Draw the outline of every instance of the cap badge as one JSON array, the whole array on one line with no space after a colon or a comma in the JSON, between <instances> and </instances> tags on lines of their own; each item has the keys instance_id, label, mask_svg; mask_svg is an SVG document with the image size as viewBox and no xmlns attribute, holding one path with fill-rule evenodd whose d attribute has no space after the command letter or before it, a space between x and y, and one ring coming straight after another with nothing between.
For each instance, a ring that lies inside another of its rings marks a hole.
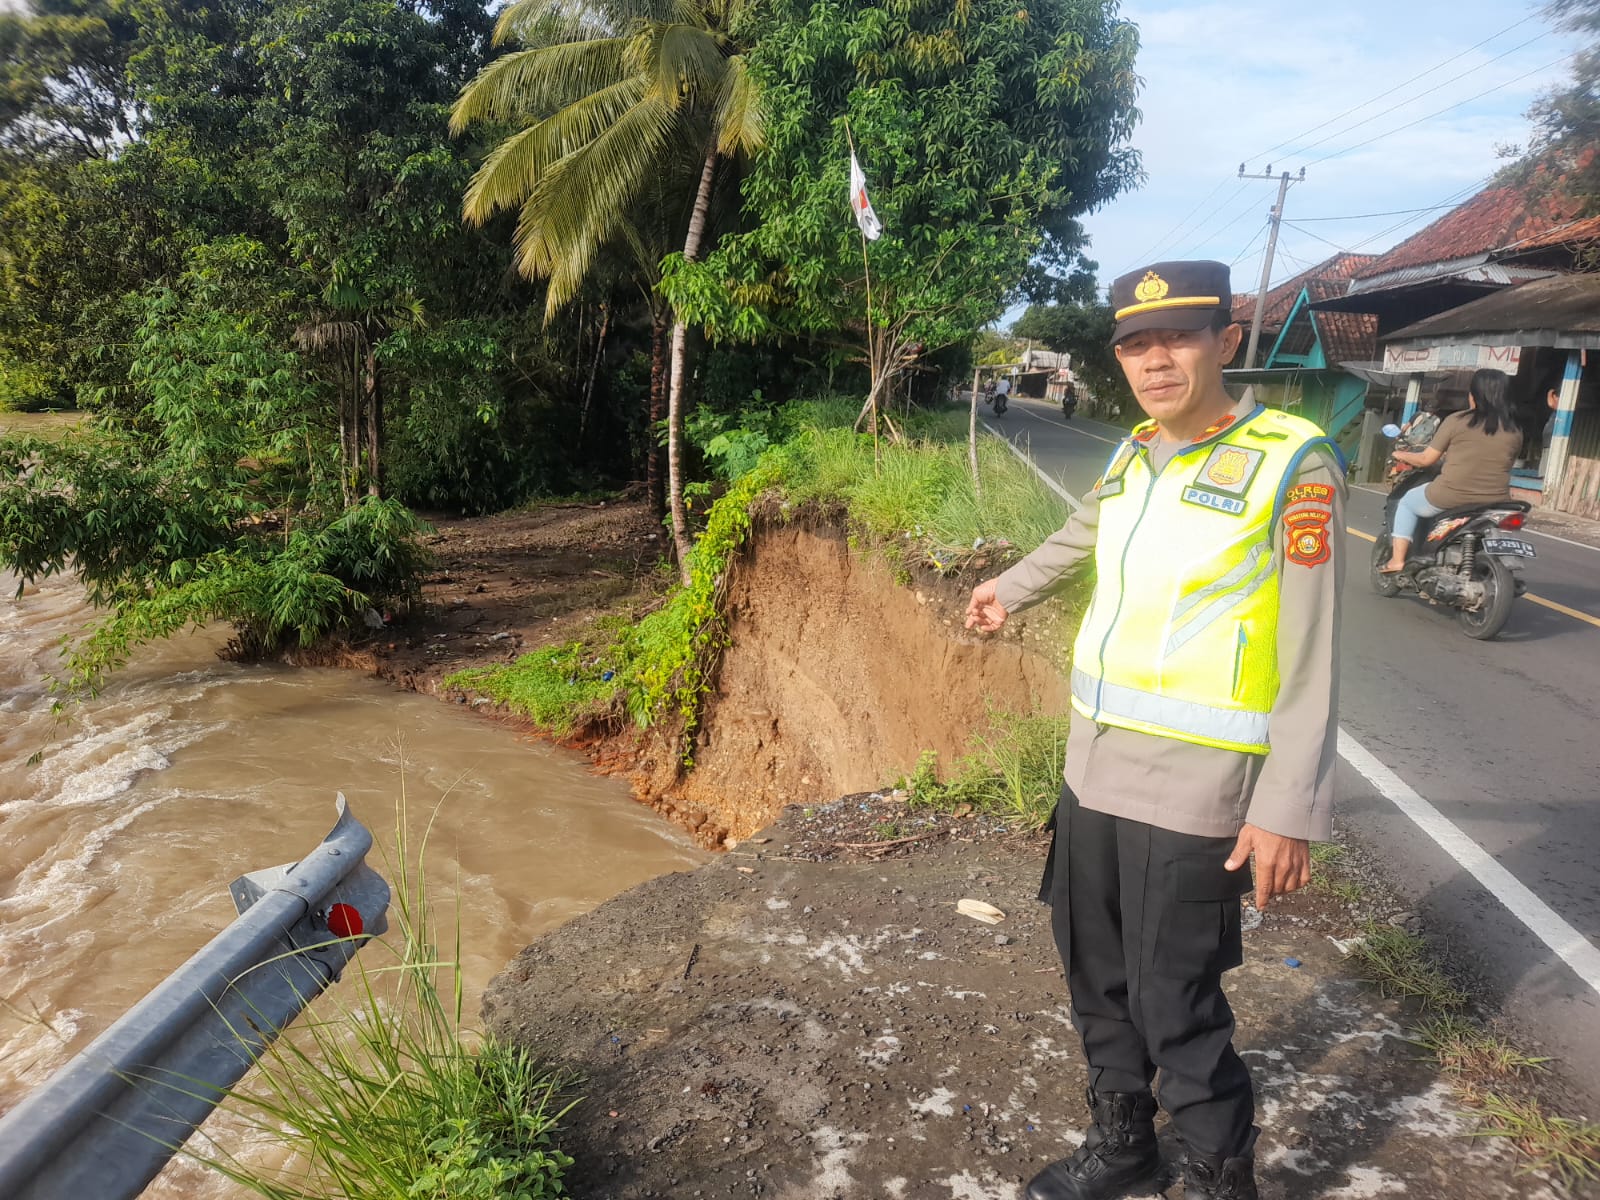
<instances>
[{"instance_id":1,"label":"cap badge","mask_svg":"<svg viewBox=\"0 0 1600 1200\"><path fill-rule=\"evenodd\" d=\"M1142 303L1151 303L1165 299L1169 293L1170 287L1168 283L1154 271L1148 271L1134 289L1135 298Z\"/></svg>"}]
</instances>

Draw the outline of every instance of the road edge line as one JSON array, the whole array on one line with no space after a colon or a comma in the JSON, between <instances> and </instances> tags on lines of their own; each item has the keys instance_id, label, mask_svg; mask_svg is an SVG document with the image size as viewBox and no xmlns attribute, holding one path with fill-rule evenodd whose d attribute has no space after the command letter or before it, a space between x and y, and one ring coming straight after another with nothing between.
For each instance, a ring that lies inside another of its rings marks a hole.
<instances>
[{"instance_id":1,"label":"road edge line","mask_svg":"<svg viewBox=\"0 0 1600 1200\"><path fill-rule=\"evenodd\" d=\"M1411 821L1568 966L1596 995L1600 997L1600 951L1495 859L1340 726L1338 733L1338 753L1355 771Z\"/></svg>"},{"instance_id":2,"label":"road edge line","mask_svg":"<svg viewBox=\"0 0 1600 1200\"><path fill-rule=\"evenodd\" d=\"M1024 463L1031 468L1044 483L1057 494L1075 511L1082 507L1082 501L1070 493L1060 484L1049 476L1036 462L986 419L979 419L985 429L1004 444Z\"/></svg>"}]
</instances>

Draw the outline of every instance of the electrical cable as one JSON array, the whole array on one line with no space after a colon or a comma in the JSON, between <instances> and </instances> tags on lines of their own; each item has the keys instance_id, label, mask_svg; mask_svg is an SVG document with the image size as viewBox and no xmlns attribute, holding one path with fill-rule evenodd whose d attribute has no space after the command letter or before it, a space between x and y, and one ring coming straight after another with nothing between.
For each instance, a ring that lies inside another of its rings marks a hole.
<instances>
[{"instance_id":1,"label":"electrical cable","mask_svg":"<svg viewBox=\"0 0 1600 1200\"><path fill-rule=\"evenodd\" d=\"M1422 123L1436 118L1530 77L1547 71L1574 57L1570 52L1542 66L1420 118L1411 121L1361 142L1308 163L1307 167L1314 166L1348 154Z\"/></svg>"},{"instance_id":2,"label":"electrical cable","mask_svg":"<svg viewBox=\"0 0 1600 1200\"><path fill-rule=\"evenodd\" d=\"M1298 143L1300 139L1308 136L1382 99L1439 70L1453 62L1535 19L1534 13L1516 21L1479 42L1449 57L1417 74L1321 123L1289 138L1251 157L1262 158L1278 150Z\"/></svg>"}]
</instances>

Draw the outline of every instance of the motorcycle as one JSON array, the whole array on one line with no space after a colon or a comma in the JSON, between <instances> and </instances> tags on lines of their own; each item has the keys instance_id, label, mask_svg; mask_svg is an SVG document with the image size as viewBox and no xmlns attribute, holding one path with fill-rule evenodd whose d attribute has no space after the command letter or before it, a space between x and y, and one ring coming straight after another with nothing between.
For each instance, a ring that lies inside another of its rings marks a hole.
<instances>
[{"instance_id":1,"label":"motorcycle","mask_svg":"<svg viewBox=\"0 0 1600 1200\"><path fill-rule=\"evenodd\" d=\"M1515 598L1526 591L1526 585L1514 563L1537 556L1534 546L1520 538L1505 536L1522 529L1531 506L1523 501L1510 500L1457 507L1423 519L1411 546L1405 569L1391 574L1380 570L1390 559L1395 514L1400 498L1414 488L1424 486L1438 474L1437 468L1411 469L1393 488L1385 508L1383 527L1373 547L1369 578L1376 593L1387 598L1408 591L1433 604L1454 608L1465 636L1480 640L1496 638L1509 619ZM1400 429L1391 423L1382 429L1386 437L1398 438Z\"/></svg>"},{"instance_id":2,"label":"motorcycle","mask_svg":"<svg viewBox=\"0 0 1600 1200\"><path fill-rule=\"evenodd\" d=\"M1069 391L1063 398L1062 403L1062 409L1063 419L1070 421L1077 409L1079 402L1074 392Z\"/></svg>"}]
</instances>

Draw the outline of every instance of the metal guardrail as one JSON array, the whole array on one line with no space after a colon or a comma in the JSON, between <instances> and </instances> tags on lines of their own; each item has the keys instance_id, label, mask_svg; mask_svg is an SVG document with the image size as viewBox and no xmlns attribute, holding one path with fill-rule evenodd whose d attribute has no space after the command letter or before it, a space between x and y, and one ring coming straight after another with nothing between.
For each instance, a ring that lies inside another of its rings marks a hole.
<instances>
[{"instance_id":1,"label":"metal guardrail","mask_svg":"<svg viewBox=\"0 0 1600 1200\"><path fill-rule=\"evenodd\" d=\"M244 875L229 886L240 917L0 1120L0 1196L8 1200L122 1200L139 1194L254 1063L262 1050L337 978L364 941L385 931L390 892L385 881L363 862L373 838L338 795L338 822L318 847L300 862Z\"/></svg>"}]
</instances>

